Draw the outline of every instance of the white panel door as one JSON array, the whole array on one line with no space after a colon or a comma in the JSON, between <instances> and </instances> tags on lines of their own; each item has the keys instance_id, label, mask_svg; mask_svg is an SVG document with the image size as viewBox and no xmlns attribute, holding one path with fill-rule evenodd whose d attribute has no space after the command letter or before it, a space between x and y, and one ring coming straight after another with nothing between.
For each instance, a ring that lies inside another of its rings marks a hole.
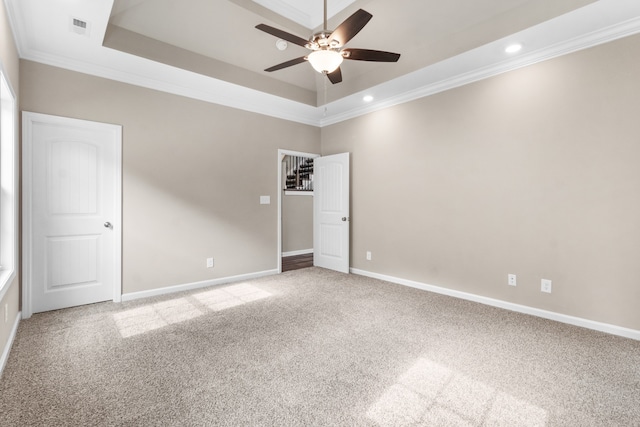
<instances>
[{"instance_id":1,"label":"white panel door","mask_svg":"<svg viewBox=\"0 0 640 427\"><path fill-rule=\"evenodd\" d=\"M30 307L27 314L110 300L118 300L120 293L120 162L121 127L117 126L31 113L23 113L25 154L25 222L26 272L27 285L25 296Z\"/></svg>"},{"instance_id":2,"label":"white panel door","mask_svg":"<svg viewBox=\"0 0 640 427\"><path fill-rule=\"evenodd\" d=\"M313 265L342 272L349 273L349 237L350 233L349 202L349 152L335 155L321 157L314 159L314 264Z\"/></svg>"}]
</instances>

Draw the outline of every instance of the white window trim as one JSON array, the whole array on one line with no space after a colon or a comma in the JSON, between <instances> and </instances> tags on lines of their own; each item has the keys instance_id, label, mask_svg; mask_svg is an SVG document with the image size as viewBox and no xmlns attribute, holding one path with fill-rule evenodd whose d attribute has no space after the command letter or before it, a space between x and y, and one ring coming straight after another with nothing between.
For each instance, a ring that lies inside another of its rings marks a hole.
<instances>
[{"instance_id":1,"label":"white window trim","mask_svg":"<svg viewBox=\"0 0 640 427\"><path fill-rule=\"evenodd\" d=\"M0 300L2 300L16 276L18 255L18 207L19 203L18 178L18 111L17 98L6 73L3 65L0 60L0 118L2 122L0 138L0 185L3 190L0 194L0 266ZM7 127L5 122L11 123L11 127Z\"/></svg>"}]
</instances>

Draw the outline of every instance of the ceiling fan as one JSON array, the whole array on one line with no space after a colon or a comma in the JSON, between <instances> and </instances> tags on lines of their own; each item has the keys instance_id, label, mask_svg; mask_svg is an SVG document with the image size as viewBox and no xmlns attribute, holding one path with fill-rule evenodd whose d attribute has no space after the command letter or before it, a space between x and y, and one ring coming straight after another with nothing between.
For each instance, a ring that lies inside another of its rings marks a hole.
<instances>
[{"instance_id":1,"label":"ceiling fan","mask_svg":"<svg viewBox=\"0 0 640 427\"><path fill-rule=\"evenodd\" d=\"M264 24L259 24L255 28L287 41L306 48L312 51L309 55L293 59L266 69L264 71L271 72L309 61L315 70L326 75L333 84L340 83L342 79L341 64L344 59L364 61L383 62L397 62L401 54L375 50L364 49L344 48L345 44L349 42L372 18L371 14L361 8L343 22L333 31L327 31L327 0L324 0L324 23L322 31L313 35L307 40L292 34Z\"/></svg>"}]
</instances>

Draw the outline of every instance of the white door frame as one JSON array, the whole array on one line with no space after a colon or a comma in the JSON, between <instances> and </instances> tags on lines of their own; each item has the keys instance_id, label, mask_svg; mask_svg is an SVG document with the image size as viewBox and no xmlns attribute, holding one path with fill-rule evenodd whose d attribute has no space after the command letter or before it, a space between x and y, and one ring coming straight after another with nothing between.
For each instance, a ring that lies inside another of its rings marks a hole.
<instances>
[{"instance_id":1,"label":"white door frame","mask_svg":"<svg viewBox=\"0 0 640 427\"><path fill-rule=\"evenodd\" d=\"M278 273L282 273L282 197L283 193L282 182L282 161L285 155L295 156L299 156L311 158L316 158L322 155L315 153L308 153L282 149L278 149L277 163L278 171L277 175L278 179L277 188L277 259L277 267Z\"/></svg>"},{"instance_id":2,"label":"white door frame","mask_svg":"<svg viewBox=\"0 0 640 427\"><path fill-rule=\"evenodd\" d=\"M121 287L122 283L122 150L122 126L109 124L22 111L22 184L23 188L22 195L23 206L22 223L22 242L23 246L22 255L22 318L29 318L33 314L31 289L32 283L32 248L31 244L32 238L32 195L33 191L32 174L33 170L32 161L32 140L33 124L37 122L41 123L67 125L77 125L91 129L112 131L114 135L115 151L115 179L114 186L115 190L114 207L116 213L114 223L120 231L114 233L114 269L113 302L120 302L122 293Z\"/></svg>"}]
</instances>

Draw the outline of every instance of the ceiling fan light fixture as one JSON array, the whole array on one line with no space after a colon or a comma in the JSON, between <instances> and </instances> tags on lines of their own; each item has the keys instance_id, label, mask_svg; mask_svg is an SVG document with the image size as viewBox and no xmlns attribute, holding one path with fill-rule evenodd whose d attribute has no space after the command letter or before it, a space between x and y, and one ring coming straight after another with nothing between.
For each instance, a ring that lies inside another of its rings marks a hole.
<instances>
[{"instance_id":1,"label":"ceiling fan light fixture","mask_svg":"<svg viewBox=\"0 0 640 427\"><path fill-rule=\"evenodd\" d=\"M311 64L314 69L320 73L330 74L334 71L340 66L344 59L341 53L333 50L317 50L308 55L308 60Z\"/></svg>"},{"instance_id":2,"label":"ceiling fan light fixture","mask_svg":"<svg viewBox=\"0 0 640 427\"><path fill-rule=\"evenodd\" d=\"M255 28L283 40L305 48L311 51L308 55L289 60L265 69L264 72L273 72L308 61L316 71L326 76L333 85L342 82L342 71L340 67L344 59L360 61L383 62L397 62L401 55L397 53L367 49L343 48L350 40L360 32L373 16L363 9L359 9L345 20L332 31L327 30L327 0L324 0L324 18L323 31L313 34L309 40L265 24L258 24Z\"/></svg>"}]
</instances>

